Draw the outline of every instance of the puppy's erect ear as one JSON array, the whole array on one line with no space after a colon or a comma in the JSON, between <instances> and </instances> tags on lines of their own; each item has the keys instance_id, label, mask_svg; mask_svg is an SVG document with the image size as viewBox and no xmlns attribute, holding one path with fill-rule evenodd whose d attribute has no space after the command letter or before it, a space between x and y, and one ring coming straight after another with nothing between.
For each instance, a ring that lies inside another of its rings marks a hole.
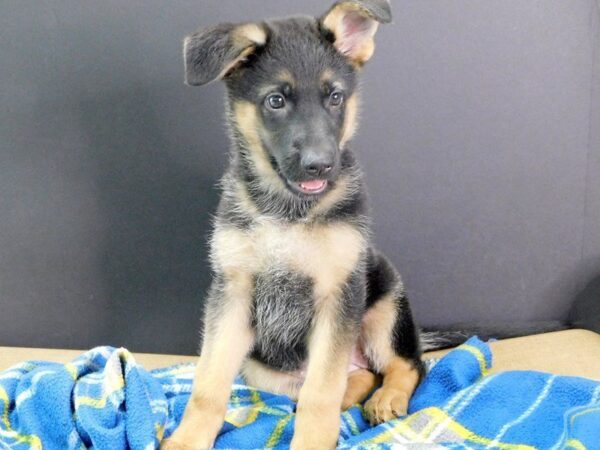
<instances>
[{"instance_id":1,"label":"puppy's erect ear","mask_svg":"<svg viewBox=\"0 0 600 450\"><path fill-rule=\"evenodd\" d=\"M255 23L239 24L231 24L227 23L200 30L186 37L184 41L185 82L190 85L202 85L225 77L258 48L265 45L267 38L267 32L263 26Z\"/></svg>"},{"instance_id":2,"label":"puppy's erect ear","mask_svg":"<svg viewBox=\"0 0 600 450\"><path fill-rule=\"evenodd\" d=\"M333 35L334 45L338 51L344 54L355 64L362 65L372 56L374 49L374 36L380 23L385 24L391 22L392 17L390 4L388 0L338 0L320 20L321 26Z\"/></svg>"}]
</instances>

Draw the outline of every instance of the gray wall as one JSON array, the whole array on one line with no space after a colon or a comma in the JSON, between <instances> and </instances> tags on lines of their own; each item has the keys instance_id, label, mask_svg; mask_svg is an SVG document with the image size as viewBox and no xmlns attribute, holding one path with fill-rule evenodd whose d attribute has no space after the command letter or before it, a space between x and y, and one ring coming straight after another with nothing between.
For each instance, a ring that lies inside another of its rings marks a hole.
<instances>
[{"instance_id":1,"label":"gray wall","mask_svg":"<svg viewBox=\"0 0 600 450\"><path fill-rule=\"evenodd\" d=\"M3 0L0 9L0 345L86 348L98 344L124 345L136 351L194 353L203 294L209 283L205 241L218 193L214 187L225 163L227 143L223 126L222 85L192 89L182 84L181 38L201 25L299 13L319 14L327 7L322 1L220 0L166 2L155 0L84 2L74 0L38 2ZM395 0L395 23L380 30L376 55L364 72L363 122L355 144L366 171L373 201L377 240L402 271L419 321L426 326L468 321L527 321L565 318L573 296L600 268L600 69L599 14L595 0L510 0L491 2L465 0Z\"/></svg>"},{"instance_id":2,"label":"gray wall","mask_svg":"<svg viewBox=\"0 0 600 450\"><path fill-rule=\"evenodd\" d=\"M592 91L590 107L590 120L588 160L586 179L585 227L582 253L583 257L583 268L586 278L596 275L600 277L600 0L596 0L597 4L597 14L592 16L592 26L593 34L591 38L595 41L593 67Z\"/></svg>"}]
</instances>

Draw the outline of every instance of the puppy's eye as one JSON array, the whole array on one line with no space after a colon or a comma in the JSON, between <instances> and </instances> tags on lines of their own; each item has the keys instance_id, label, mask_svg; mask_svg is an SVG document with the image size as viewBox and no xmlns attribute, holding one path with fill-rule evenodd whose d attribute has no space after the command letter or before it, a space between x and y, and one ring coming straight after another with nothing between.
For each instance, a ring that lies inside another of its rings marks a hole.
<instances>
[{"instance_id":1,"label":"puppy's eye","mask_svg":"<svg viewBox=\"0 0 600 450\"><path fill-rule=\"evenodd\" d=\"M339 91L335 91L330 94L329 100L329 104L334 107L338 107L339 106L343 103L344 97L344 96L343 92Z\"/></svg>"},{"instance_id":2,"label":"puppy's eye","mask_svg":"<svg viewBox=\"0 0 600 450\"><path fill-rule=\"evenodd\" d=\"M283 95L279 94L272 94L266 97L266 104L269 108L274 109L280 109L284 107L286 103L284 98Z\"/></svg>"}]
</instances>

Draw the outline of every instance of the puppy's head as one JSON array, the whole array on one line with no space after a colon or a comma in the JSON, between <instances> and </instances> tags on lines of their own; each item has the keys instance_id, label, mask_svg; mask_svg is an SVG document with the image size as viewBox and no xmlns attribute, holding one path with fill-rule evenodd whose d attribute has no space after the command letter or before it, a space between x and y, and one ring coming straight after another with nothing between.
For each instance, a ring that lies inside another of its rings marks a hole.
<instances>
[{"instance_id":1,"label":"puppy's head","mask_svg":"<svg viewBox=\"0 0 600 450\"><path fill-rule=\"evenodd\" d=\"M201 85L220 79L226 81L232 129L242 145L243 157L249 160L258 176L274 188L287 190L301 197L319 196L333 186L340 172L341 153L355 130L357 103L357 71L373 54L375 33L380 23L387 23L392 19L388 0L339 0L320 18L300 17L256 23L224 24L201 30L185 38L184 47L186 82L191 85Z\"/></svg>"}]
</instances>

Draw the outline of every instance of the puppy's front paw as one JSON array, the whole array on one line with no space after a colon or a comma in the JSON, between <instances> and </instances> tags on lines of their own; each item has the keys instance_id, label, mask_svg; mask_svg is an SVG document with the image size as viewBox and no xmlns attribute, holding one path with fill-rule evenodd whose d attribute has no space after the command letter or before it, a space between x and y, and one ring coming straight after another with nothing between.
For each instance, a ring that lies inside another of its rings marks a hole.
<instances>
[{"instance_id":1,"label":"puppy's front paw","mask_svg":"<svg viewBox=\"0 0 600 450\"><path fill-rule=\"evenodd\" d=\"M308 407L299 403L296 417L294 433L290 447L291 450L327 450L336 448L341 425L340 418L340 411L339 406L335 407L335 403L325 404L313 404Z\"/></svg>"},{"instance_id":2,"label":"puppy's front paw","mask_svg":"<svg viewBox=\"0 0 600 450\"><path fill-rule=\"evenodd\" d=\"M378 389L367 402L364 408L368 419L372 425L379 424L407 414L409 398L407 393L391 387L384 387Z\"/></svg>"},{"instance_id":3,"label":"puppy's front paw","mask_svg":"<svg viewBox=\"0 0 600 450\"><path fill-rule=\"evenodd\" d=\"M308 437L304 436L300 437L295 434L290 445L290 450L331 450L336 449L337 439L333 440L322 439L317 436ZM318 434L318 430L314 432Z\"/></svg>"},{"instance_id":4,"label":"puppy's front paw","mask_svg":"<svg viewBox=\"0 0 600 450\"><path fill-rule=\"evenodd\" d=\"M160 450L195 450L193 448L181 443L179 443L170 439L165 439L167 440L162 441L160 446Z\"/></svg>"},{"instance_id":5,"label":"puppy's front paw","mask_svg":"<svg viewBox=\"0 0 600 450\"><path fill-rule=\"evenodd\" d=\"M197 430L191 430L187 434L182 428L178 428L171 437L161 442L160 450L202 450L211 449L213 446L213 441L202 435L201 431Z\"/></svg>"}]
</instances>

